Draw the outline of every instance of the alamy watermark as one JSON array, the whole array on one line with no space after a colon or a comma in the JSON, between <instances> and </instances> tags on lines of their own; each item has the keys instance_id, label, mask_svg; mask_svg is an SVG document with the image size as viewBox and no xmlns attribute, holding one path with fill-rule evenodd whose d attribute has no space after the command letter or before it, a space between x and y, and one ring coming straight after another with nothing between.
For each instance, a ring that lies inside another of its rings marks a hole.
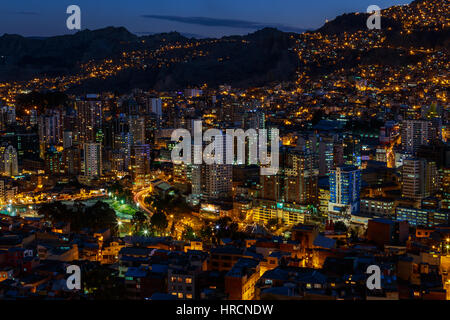
<instances>
[{"instance_id":1,"label":"alamy watermark","mask_svg":"<svg viewBox=\"0 0 450 320\"><path fill-rule=\"evenodd\" d=\"M188 164L227 164L231 165L236 164L240 164L261 165L260 171L261 175L276 175L279 168L279 130L275 128L269 130L265 129L248 129L245 133L243 129L228 129L223 132L217 129L207 129L203 135L202 121L194 121L194 143L192 146L192 139L191 132L186 129L178 129L174 130L171 137L172 141L177 141L178 143L171 152L171 156L173 163L182 162ZM246 139L248 142L248 161L245 160L246 148ZM237 142L237 159L235 159L235 139ZM203 142L211 142L206 146L203 151ZM268 152L268 146L270 143L270 152ZM192 152L194 155L194 159L192 163Z\"/></svg>"},{"instance_id":2,"label":"alamy watermark","mask_svg":"<svg viewBox=\"0 0 450 320\"><path fill-rule=\"evenodd\" d=\"M71 5L67 7L66 13L71 15L67 18L66 23L66 25L69 30L80 30L81 28L81 10L79 6L77 5Z\"/></svg>"},{"instance_id":3,"label":"alamy watermark","mask_svg":"<svg viewBox=\"0 0 450 320\"><path fill-rule=\"evenodd\" d=\"M365 273L370 275L366 281L366 285L369 290L373 290L377 289L377 290L381 289L381 270L379 266L375 265L369 265Z\"/></svg>"},{"instance_id":4,"label":"alamy watermark","mask_svg":"<svg viewBox=\"0 0 450 320\"><path fill-rule=\"evenodd\" d=\"M380 30L381 28L381 9L379 6L375 5L370 5L367 9L367 13L368 13L372 14L368 17L366 24L368 29L371 30L375 29Z\"/></svg>"},{"instance_id":5,"label":"alamy watermark","mask_svg":"<svg viewBox=\"0 0 450 320\"><path fill-rule=\"evenodd\" d=\"M71 275L67 278L66 283L66 285L69 290L80 290L81 288L81 270L79 266L77 265L69 265L66 270L66 273Z\"/></svg>"}]
</instances>

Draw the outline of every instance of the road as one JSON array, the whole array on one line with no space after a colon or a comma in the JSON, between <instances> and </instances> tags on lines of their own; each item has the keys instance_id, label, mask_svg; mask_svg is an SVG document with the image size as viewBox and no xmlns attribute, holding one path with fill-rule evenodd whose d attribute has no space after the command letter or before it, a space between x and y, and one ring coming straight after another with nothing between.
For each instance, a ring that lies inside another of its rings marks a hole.
<instances>
[{"instance_id":1,"label":"road","mask_svg":"<svg viewBox=\"0 0 450 320\"><path fill-rule=\"evenodd\" d=\"M173 214L172 212L166 212L167 214L168 223L169 227L174 223L175 234L171 235L177 238L180 238L186 226L190 226L192 228L197 232L203 225L203 221L213 221L217 219L210 219L194 212ZM145 202L145 198L150 195L153 191L152 187L150 187L137 191L134 195L134 202L138 205L139 209L147 213L151 217L155 211Z\"/></svg>"},{"instance_id":2,"label":"road","mask_svg":"<svg viewBox=\"0 0 450 320\"><path fill-rule=\"evenodd\" d=\"M35 205L45 203L51 203L57 201L83 201L95 199L100 199L107 198L107 194L97 194L93 195L89 195L81 196L82 195L67 197L46 197L45 199L39 200L25 200L19 196L19 199L13 202L12 204L16 206L22 206Z\"/></svg>"},{"instance_id":3,"label":"road","mask_svg":"<svg viewBox=\"0 0 450 320\"><path fill-rule=\"evenodd\" d=\"M144 211L150 215L150 216L153 215L153 212L150 207L149 208L145 202L145 198L152 192L152 187L150 187L145 189L144 189L137 192L134 197L134 201L138 206L139 204L139 209L143 210Z\"/></svg>"}]
</instances>

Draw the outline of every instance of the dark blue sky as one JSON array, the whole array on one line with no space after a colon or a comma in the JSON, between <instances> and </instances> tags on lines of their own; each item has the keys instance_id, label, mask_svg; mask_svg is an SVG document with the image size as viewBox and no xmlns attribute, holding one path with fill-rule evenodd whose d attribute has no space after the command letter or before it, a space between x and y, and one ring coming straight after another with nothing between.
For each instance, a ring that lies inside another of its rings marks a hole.
<instances>
[{"instance_id":1,"label":"dark blue sky","mask_svg":"<svg viewBox=\"0 0 450 320\"><path fill-rule=\"evenodd\" d=\"M320 27L326 19L332 19L338 15L349 12L365 12L369 5L376 4L382 8L409 3L409 0L256 0L68 0L0 0L0 36L4 33L14 33L29 36L47 36L74 33L66 28L66 7L72 4L80 5L82 16L82 29L94 29L110 26L124 26L133 33L140 34L176 31L187 34L212 37L235 34L246 34L265 26L273 26L286 31L296 31L302 29L314 29Z\"/></svg>"}]
</instances>

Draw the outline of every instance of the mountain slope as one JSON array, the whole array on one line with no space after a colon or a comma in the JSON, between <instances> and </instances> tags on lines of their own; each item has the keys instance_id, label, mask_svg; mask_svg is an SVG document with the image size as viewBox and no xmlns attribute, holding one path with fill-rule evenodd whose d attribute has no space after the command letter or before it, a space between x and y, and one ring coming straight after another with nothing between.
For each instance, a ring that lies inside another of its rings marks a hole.
<instances>
[{"instance_id":1,"label":"mountain slope","mask_svg":"<svg viewBox=\"0 0 450 320\"><path fill-rule=\"evenodd\" d=\"M188 39L175 32L138 37L130 33L124 28L107 28L93 31L85 30L72 35L38 39L32 39L14 35L5 35L0 38L0 55L5 57L0 69L0 81L17 80L19 74L23 80L38 76L52 77L87 72L90 67L83 69L83 65L104 59L112 59L123 71L114 74L113 78L87 79L75 87L81 89L90 87L94 89L105 89L115 87L121 90L128 90L131 86L163 89L176 88L207 83L218 84L225 82L232 84L245 86L252 85L262 85L270 82L291 79L295 74L297 66L296 55L288 50L294 43L290 34L273 29L267 28L246 36L225 37L221 39Z\"/></svg>"}]
</instances>

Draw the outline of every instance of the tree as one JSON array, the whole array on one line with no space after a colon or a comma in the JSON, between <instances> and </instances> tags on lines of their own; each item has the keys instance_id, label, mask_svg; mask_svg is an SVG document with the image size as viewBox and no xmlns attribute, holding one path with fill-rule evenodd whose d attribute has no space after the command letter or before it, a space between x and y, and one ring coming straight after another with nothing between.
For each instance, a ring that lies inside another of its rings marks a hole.
<instances>
[{"instance_id":1,"label":"tree","mask_svg":"<svg viewBox=\"0 0 450 320\"><path fill-rule=\"evenodd\" d=\"M146 214L140 211L137 211L133 216L132 220L131 221L133 227L136 233L138 233L142 231L143 230L147 230L148 228L147 229L148 226L146 222L148 222L148 218Z\"/></svg>"},{"instance_id":2,"label":"tree","mask_svg":"<svg viewBox=\"0 0 450 320\"><path fill-rule=\"evenodd\" d=\"M133 194L131 190L127 188L125 188L121 182L116 182L111 186L110 186L108 191L114 194L117 198L125 200L127 203L131 203L133 199ZM122 183L126 183L125 178L123 178L124 182Z\"/></svg>"},{"instance_id":3,"label":"tree","mask_svg":"<svg viewBox=\"0 0 450 320\"><path fill-rule=\"evenodd\" d=\"M195 233L192 227L188 226L186 226L183 232L182 237L183 240L195 240L197 238Z\"/></svg>"},{"instance_id":4,"label":"tree","mask_svg":"<svg viewBox=\"0 0 450 320\"><path fill-rule=\"evenodd\" d=\"M160 210L157 210L152 216L150 220L152 226L159 231L164 231L168 226L168 220L164 212Z\"/></svg>"},{"instance_id":5,"label":"tree","mask_svg":"<svg viewBox=\"0 0 450 320\"><path fill-rule=\"evenodd\" d=\"M167 213L176 215L183 214L190 214L191 210L190 208L183 199L179 193L172 194L168 194L164 197L159 196L154 194L145 198L144 202L153 208L156 208L156 210L161 210Z\"/></svg>"},{"instance_id":6,"label":"tree","mask_svg":"<svg viewBox=\"0 0 450 320\"><path fill-rule=\"evenodd\" d=\"M115 211L106 203L101 201L97 201L93 206L86 208L85 212L80 223L83 227L87 227L96 230L108 228L113 232L117 232L117 219Z\"/></svg>"},{"instance_id":7,"label":"tree","mask_svg":"<svg viewBox=\"0 0 450 320\"><path fill-rule=\"evenodd\" d=\"M70 211L68 207L62 203L58 201L59 202L47 203L43 204L39 207L38 212L39 215L43 215L46 219L51 221L54 222L69 222L69 217Z\"/></svg>"},{"instance_id":8,"label":"tree","mask_svg":"<svg viewBox=\"0 0 450 320\"><path fill-rule=\"evenodd\" d=\"M60 202L56 202L48 204L43 204L38 210L39 214L43 215L53 223L62 222L70 223L71 230L77 232L84 228L89 228L95 230L109 228L114 233L116 230L117 222L116 213L108 204L98 200L93 206L89 207L84 206L83 204L77 203L72 207L70 208Z\"/></svg>"},{"instance_id":9,"label":"tree","mask_svg":"<svg viewBox=\"0 0 450 320\"><path fill-rule=\"evenodd\" d=\"M213 235L213 227L207 224L205 224L200 230L199 232L201 239L205 240L210 241Z\"/></svg>"},{"instance_id":10,"label":"tree","mask_svg":"<svg viewBox=\"0 0 450 320\"><path fill-rule=\"evenodd\" d=\"M274 219L270 219L267 223L267 224L269 228L276 227L278 224L278 219L276 218L272 218Z\"/></svg>"},{"instance_id":11,"label":"tree","mask_svg":"<svg viewBox=\"0 0 450 320\"><path fill-rule=\"evenodd\" d=\"M341 221L337 221L334 225L334 231L337 232L342 232L346 233L348 228L347 227L345 223Z\"/></svg>"},{"instance_id":12,"label":"tree","mask_svg":"<svg viewBox=\"0 0 450 320\"><path fill-rule=\"evenodd\" d=\"M104 266L99 266L94 269L90 271L85 273L83 277L83 288L87 291L89 295L95 299L102 300L112 300L123 299L125 296L125 287L123 281L118 281L112 270Z\"/></svg>"},{"instance_id":13,"label":"tree","mask_svg":"<svg viewBox=\"0 0 450 320\"><path fill-rule=\"evenodd\" d=\"M223 238L239 239L243 237L244 236L243 234L239 232L239 227L237 223L233 222L231 218L229 217L223 217L218 219L216 223L216 227L214 228L216 240Z\"/></svg>"}]
</instances>

